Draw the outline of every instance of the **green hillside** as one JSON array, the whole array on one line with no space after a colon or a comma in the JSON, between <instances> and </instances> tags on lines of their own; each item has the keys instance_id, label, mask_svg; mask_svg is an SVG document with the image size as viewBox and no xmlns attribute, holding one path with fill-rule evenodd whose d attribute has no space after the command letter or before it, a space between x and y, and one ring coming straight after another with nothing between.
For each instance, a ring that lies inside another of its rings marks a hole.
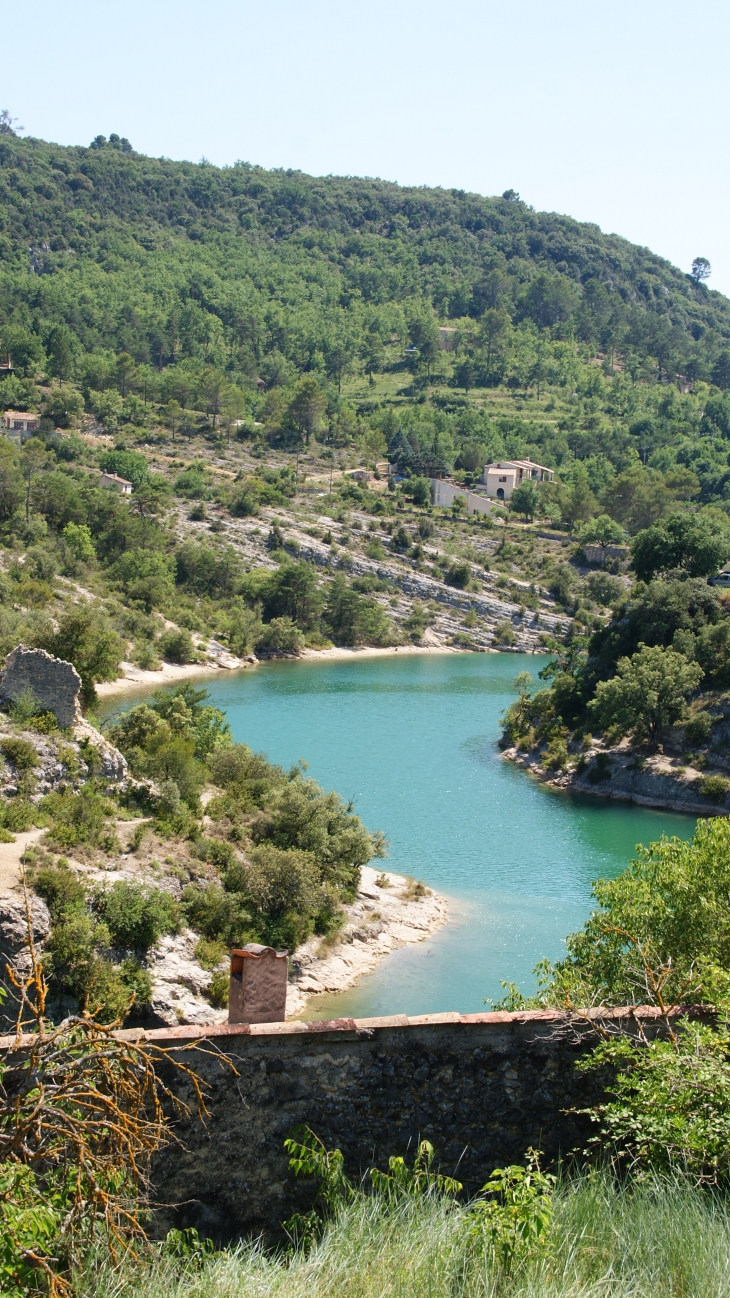
<instances>
[{"instance_id":1,"label":"green hillside","mask_svg":"<svg viewBox=\"0 0 730 1298\"><path fill-rule=\"evenodd\" d=\"M412 472L438 465L470 476L489 456L530 455L558 470L564 488L584 479L592 493L566 510L559 489L543 495L546 514L570 522L601 507L631 529L645 525L678 498L723 506L730 489L727 454L730 429L730 301L645 249L564 216L535 212L514 194L489 199L455 190L407 188L377 180L270 171L243 163L228 168L147 158L116 137L73 148L0 134L0 348L11 355L15 373L0 386L0 406L44 407L55 427L74 425L86 408L108 432L144 430L162 420L185 433L227 422L261 449L292 449L312 439L357 450L366 461L384 453L400 427L413 447ZM449 328L449 351L439 350L438 326ZM622 481L633 473L628 503ZM643 506L634 501L639 476Z\"/></svg>"},{"instance_id":2,"label":"green hillside","mask_svg":"<svg viewBox=\"0 0 730 1298\"><path fill-rule=\"evenodd\" d=\"M292 171L268 171L244 163L227 168L143 157L122 141L75 149L5 135L0 142L0 193L3 315L43 336L54 323L65 322L83 348L128 349L138 361L165 365L182 356L203 356L245 375L274 348L305 370L324 360L336 329L389 332L400 311L428 304L440 317L479 319L486 309L504 305L514 321L526 320L607 347L624 345L700 372L730 338L730 304L647 250L563 216L536 212L518 199L486 198L456 190L406 188L376 180L330 177L317 179Z\"/></svg>"}]
</instances>

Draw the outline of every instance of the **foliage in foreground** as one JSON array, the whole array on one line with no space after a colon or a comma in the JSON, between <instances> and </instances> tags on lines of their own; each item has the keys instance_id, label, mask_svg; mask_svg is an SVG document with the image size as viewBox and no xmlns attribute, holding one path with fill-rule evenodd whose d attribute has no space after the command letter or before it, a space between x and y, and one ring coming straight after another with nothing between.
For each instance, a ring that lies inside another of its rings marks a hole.
<instances>
[{"instance_id":1,"label":"foliage in foreground","mask_svg":"<svg viewBox=\"0 0 730 1298\"><path fill-rule=\"evenodd\" d=\"M659 1180L644 1185L622 1186L609 1175L598 1174L558 1185L552 1196L552 1216L545 1247L528 1250L517 1265L506 1265L496 1253L488 1235L476 1229L472 1208L440 1194L361 1194L337 1209L316 1242L305 1241L283 1253L268 1252L258 1243L245 1243L234 1249L207 1253L192 1241L173 1240L125 1275L124 1294L131 1298L307 1298L445 1298L627 1298L727 1298L730 1291L730 1211L724 1197ZM107 1270L79 1278L81 1298L114 1298L120 1292L120 1277Z\"/></svg>"},{"instance_id":2,"label":"foliage in foreground","mask_svg":"<svg viewBox=\"0 0 730 1298\"><path fill-rule=\"evenodd\" d=\"M106 1026L87 1013L68 1017L59 1027L51 1026L45 1016L46 986L33 944L28 910L30 974L23 978L8 970L19 997L16 1043L0 1059L0 1289L9 1298L38 1292L62 1296L73 1292L72 1273L97 1246L113 1266L145 1245L150 1159L170 1138L164 1103L183 1115L191 1111L160 1079L161 1064L170 1066L192 1086L200 1116L206 1110L200 1083L185 1059L191 1050L173 1051L142 1041L123 1041L113 1034L118 1022Z\"/></svg>"}]
</instances>

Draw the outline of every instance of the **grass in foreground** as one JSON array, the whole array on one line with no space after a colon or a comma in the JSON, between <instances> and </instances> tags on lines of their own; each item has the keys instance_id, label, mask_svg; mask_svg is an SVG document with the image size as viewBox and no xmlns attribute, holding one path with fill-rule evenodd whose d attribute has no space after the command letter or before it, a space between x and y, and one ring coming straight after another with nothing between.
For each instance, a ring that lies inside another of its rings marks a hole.
<instances>
[{"instance_id":1,"label":"grass in foreground","mask_svg":"<svg viewBox=\"0 0 730 1298\"><path fill-rule=\"evenodd\" d=\"M102 1272L79 1283L79 1298L84 1298L222 1298L396 1298L497 1298L698 1298L723 1298L730 1293L730 1205L724 1197L664 1182L621 1189L606 1176L595 1175L561 1187L556 1194L548 1249L532 1253L507 1271L495 1258L490 1245L463 1207L437 1195L392 1198L382 1195L360 1196L339 1211L309 1254L275 1255L249 1243L202 1259L175 1261L166 1253L124 1277Z\"/></svg>"}]
</instances>

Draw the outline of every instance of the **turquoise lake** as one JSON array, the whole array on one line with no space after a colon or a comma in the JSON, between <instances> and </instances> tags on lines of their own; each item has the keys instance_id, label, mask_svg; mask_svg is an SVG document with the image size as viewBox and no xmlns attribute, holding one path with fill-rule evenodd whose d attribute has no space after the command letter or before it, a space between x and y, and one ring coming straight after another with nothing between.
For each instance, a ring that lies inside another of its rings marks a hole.
<instances>
[{"instance_id":1,"label":"turquoise lake","mask_svg":"<svg viewBox=\"0 0 730 1298\"><path fill-rule=\"evenodd\" d=\"M483 1010L485 998L499 999L502 979L516 982L524 991L534 988L533 967L542 957L560 958L565 935L582 924L590 909L592 879L613 876L625 867L636 846L671 834L689 839L696 823L691 817L550 791L503 759L497 747L500 713L516 697L511 684L517 672L528 669L536 680L544 659L514 654L443 654L271 663L232 677L205 681L211 702L225 711L235 738L286 766L305 758L312 778L350 800L368 828L383 830L390 843L387 868L416 877L449 897L452 917L444 928L422 944L395 952L353 990L321 999L315 1017Z\"/></svg>"}]
</instances>

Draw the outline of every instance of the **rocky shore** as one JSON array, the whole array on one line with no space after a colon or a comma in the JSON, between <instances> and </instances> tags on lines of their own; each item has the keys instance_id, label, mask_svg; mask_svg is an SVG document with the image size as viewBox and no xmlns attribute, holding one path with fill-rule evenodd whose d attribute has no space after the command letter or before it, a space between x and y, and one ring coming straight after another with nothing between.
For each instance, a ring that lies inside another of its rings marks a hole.
<instances>
[{"instance_id":1,"label":"rocky shore","mask_svg":"<svg viewBox=\"0 0 730 1298\"><path fill-rule=\"evenodd\" d=\"M334 942L314 937L297 950L291 961L290 984L287 999L287 1017L300 1017L311 998L321 994L343 991L353 986L363 975L372 971L382 959L395 949L422 941L444 924L448 918L448 903L446 898L403 876L365 866L362 870L357 900L345 908L348 920Z\"/></svg>"},{"instance_id":2,"label":"rocky shore","mask_svg":"<svg viewBox=\"0 0 730 1298\"><path fill-rule=\"evenodd\" d=\"M640 754L625 740L614 747L594 745L580 756L585 758L567 770L558 771L546 768L542 763L540 751L524 752L514 746L504 750L504 758L520 766L549 787L565 792L585 794L698 816L727 815L730 810L726 796L718 797L718 791L709 796L705 792L708 772L687 764L687 758L660 752L646 755Z\"/></svg>"}]
</instances>

